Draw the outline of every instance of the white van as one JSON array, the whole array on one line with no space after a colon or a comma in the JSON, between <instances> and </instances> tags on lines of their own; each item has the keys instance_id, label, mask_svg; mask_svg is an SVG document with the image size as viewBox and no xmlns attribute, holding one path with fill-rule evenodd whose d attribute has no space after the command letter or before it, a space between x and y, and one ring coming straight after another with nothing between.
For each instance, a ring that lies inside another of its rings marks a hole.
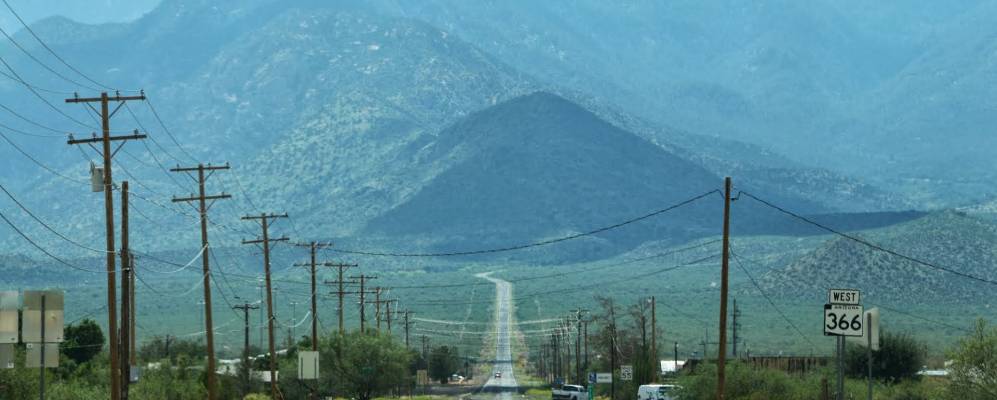
<instances>
[{"instance_id":1,"label":"white van","mask_svg":"<svg viewBox=\"0 0 997 400\"><path fill-rule=\"evenodd\" d=\"M678 387L677 385L665 384L648 384L639 386L637 396L637 400L675 400L675 397Z\"/></svg>"}]
</instances>

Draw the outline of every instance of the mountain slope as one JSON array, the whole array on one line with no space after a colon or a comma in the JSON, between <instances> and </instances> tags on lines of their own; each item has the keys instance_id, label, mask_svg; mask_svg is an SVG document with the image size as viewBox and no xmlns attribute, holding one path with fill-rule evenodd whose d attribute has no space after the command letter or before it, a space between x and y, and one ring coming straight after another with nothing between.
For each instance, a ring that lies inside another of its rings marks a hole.
<instances>
[{"instance_id":1,"label":"mountain slope","mask_svg":"<svg viewBox=\"0 0 997 400\"><path fill-rule=\"evenodd\" d=\"M426 144L431 157L449 159L452 165L406 202L371 221L365 230L369 233L396 236L424 236L447 238L460 246L510 245L567 233L584 231L641 215L716 188L721 180L702 168L601 120L580 106L552 94L540 92L514 99L476 113L441 132L438 140ZM599 236L609 248L633 245L650 233L662 238L681 240L717 217L703 212L703 204L694 204L662 217Z\"/></svg>"},{"instance_id":2,"label":"mountain slope","mask_svg":"<svg viewBox=\"0 0 997 400\"><path fill-rule=\"evenodd\" d=\"M970 302L985 293L992 293L993 286L928 267L876 250L844 238L833 238L823 246L803 256L784 267L769 272L760 281L767 291L785 296L813 299L822 297L827 289L836 287L859 288L870 303L881 302L896 304L903 302ZM991 280L997 280L997 226L958 212L941 212L891 227L863 232L859 236L890 249L963 273Z\"/></svg>"}]
</instances>

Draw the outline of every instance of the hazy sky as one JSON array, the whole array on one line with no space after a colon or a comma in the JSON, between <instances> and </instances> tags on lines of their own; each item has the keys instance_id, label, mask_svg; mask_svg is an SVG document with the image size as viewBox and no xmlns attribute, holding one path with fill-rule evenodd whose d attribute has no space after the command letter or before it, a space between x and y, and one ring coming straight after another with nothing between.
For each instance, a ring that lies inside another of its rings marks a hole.
<instances>
[{"instance_id":1,"label":"hazy sky","mask_svg":"<svg viewBox=\"0 0 997 400\"><path fill-rule=\"evenodd\" d=\"M50 16L59 15L78 21L90 23L119 22L133 20L154 8L161 0L6 0L28 23ZM15 17L8 11L6 7L0 4L0 27L10 32L16 31L22 27Z\"/></svg>"}]
</instances>

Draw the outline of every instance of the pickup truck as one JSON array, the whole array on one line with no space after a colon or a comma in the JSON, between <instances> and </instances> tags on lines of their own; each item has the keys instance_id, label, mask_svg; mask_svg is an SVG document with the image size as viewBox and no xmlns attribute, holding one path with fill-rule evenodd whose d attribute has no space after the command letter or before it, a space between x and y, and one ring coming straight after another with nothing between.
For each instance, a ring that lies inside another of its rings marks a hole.
<instances>
[{"instance_id":1,"label":"pickup truck","mask_svg":"<svg viewBox=\"0 0 997 400\"><path fill-rule=\"evenodd\" d=\"M576 385L571 385L565 384L559 389L552 389L552 400L589 400L587 390L584 386Z\"/></svg>"}]
</instances>

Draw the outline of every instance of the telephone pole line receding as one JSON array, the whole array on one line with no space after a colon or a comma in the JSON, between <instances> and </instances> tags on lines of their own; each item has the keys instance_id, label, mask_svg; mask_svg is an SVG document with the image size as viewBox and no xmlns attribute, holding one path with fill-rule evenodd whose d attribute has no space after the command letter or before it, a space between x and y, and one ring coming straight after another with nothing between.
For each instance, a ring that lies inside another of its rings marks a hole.
<instances>
[{"instance_id":1,"label":"telephone pole line receding","mask_svg":"<svg viewBox=\"0 0 997 400\"><path fill-rule=\"evenodd\" d=\"M273 399L280 399L277 387L276 370L276 355L274 339L274 321L271 278L270 271L270 243L280 241L288 241L288 237L274 238L269 238L269 223L271 219L284 218L288 218L288 214L271 214L261 213L260 215L246 216L242 217L243 220L259 220L262 231L262 238L254 240L243 240L242 244L262 244L263 250L265 278L267 301L268 334L269 342L270 368L270 378L271 394Z\"/></svg>"},{"instance_id":2,"label":"telephone pole line receding","mask_svg":"<svg viewBox=\"0 0 997 400\"><path fill-rule=\"evenodd\" d=\"M358 264L330 263L325 263L324 266L333 267L338 269L338 280L334 282L330 281L325 281L325 285L338 284L338 289L335 293L338 299L338 325L339 333L341 334L345 333L343 313L344 315L344 310L343 305L345 292L343 285L347 283L354 283L344 281L344 277L343 274L346 269L358 267Z\"/></svg>"},{"instance_id":3,"label":"telephone pole line receding","mask_svg":"<svg viewBox=\"0 0 997 400\"><path fill-rule=\"evenodd\" d=\"M207 226L208 222L207 212L216 200L232 198L229 194L211 195L205 195L205 182L216 171L230 169L229 165L217 166L199 164L195 167L179 167L171 168L170 171L186 174L198 183L198 195L181 198L173 197L172 202L183 202L187 203L197 201L200 220L202 250L201 250L203 281L204 313L205 332L207 359L207 382L208 400L215 400L217 392L214 344L209 257L209 246ZM189 173L197 171L196 178Z\"/></svg>"},{"instance_id":4,"label":"telephone pole line receding","mask_svg":"<svg viewBox=\"0 0 997 400\"><path fill-rule=\"evenodd\" d=\"M725 369L727 334L727 309L729 258L729 242L730 208L732 183L730 177L725 177L724 208L722 240L721 286L718 351L717 362L717 387L716 391L718 400L725 400Z\"/></svg>"},{"instance_id":5,"label":"telephone pole line receding","mask_svg":"<svg viewBox=\"0 0 997 400\"><path fill-rule=\"evenodd\" d=\"M121 394L121 382L118 351L120 344L118 336L116 294L117 287L115 275L115 259L116 253L114 237L114 214L112 190L113 183L112 168L112 159L115 154L127 140L145 139L147 135L135 133L125 136L110 136L110 118L128 101L145 100L144 91L137 96L122 96L116 92L114 96L108 96L107 92L102 92L99 98L81 98L77 96L65 100L66 103L78 103L83 104L93 109L90 103L100 103L101 128L102 132L101 138L95 135L87 139L75 139L70 135L67 145L86 144L92 147L94 143L102 143L101 154L103 158L103 177L102 188L105 198L106 246L107 267L108 327L111 385L111 400L120 400ZM116 150L111 151L111 141L122 141ZM109 110L109 102L119 102L113 111Z\"/></svg>"},{"instance_id":6,"label":"telephone pole line receding","mask_svg":"<svg viewBox=\"0 0 997 400\"><path fill-rule=\"evenodd\" d=\"M244 315L244 347L242 361L242 368L244 372L242 377L244 384L249 381L249 375L250 367L248 363L249 361L249 335L250 331L249 320L249 310L254 309L259 309L258 305L247 303L243 303L245 304L233 306L233 309L242 310Z\"/></svg>"},{"instance_id":7,"label":"telephone pole line receding","mask_svg":"<svg viewBox=\"0 0 997 400\"><path fill-rule=\"evenodd\" d=\"M361 333L366 333L365 326L366 328L365 317L365 301L367 292L365 286L368 280L378 278L375 276L370 276L362 274L358 276L352 276L348 278L358 280L360 287L358 292L359 296L360 314L359 312L360 323L360 327ZM369 293L373 294L373 291L369 292Z\"/></svg>"},{"instance_id":8,"label":"telephone pole line receding","mask_svg":"<svg viewBox=\"0 0 997 400\"><path fill-rule=\"evenodd\" d=\"M404 316L405 344L407 350L410 348L409 337L409 333L411 325L410 317L414 312L410 310L406 310L402 313Z\"/></svg>"},{"instance_id":9,"label":"telephone pole line receding","mask_svg":"<svg viewBox=\"0 0 997 400\"><path fill-rule=\"evenodd\" d=\"M316 253L319 248L325 248L331 246L331 244L325 243L318 243L313 241L309 243L300 243L295 245L301 247L308 247L310 251L310 264L300 263L294 265L296 266L306 266L310 267L311 287L311 333L312 351L318 351L317 326L317 304L316 281L316 269L317 265L316 257ZM327 266L327 262L320 265Z\"/></svg>"}]
</instances>

